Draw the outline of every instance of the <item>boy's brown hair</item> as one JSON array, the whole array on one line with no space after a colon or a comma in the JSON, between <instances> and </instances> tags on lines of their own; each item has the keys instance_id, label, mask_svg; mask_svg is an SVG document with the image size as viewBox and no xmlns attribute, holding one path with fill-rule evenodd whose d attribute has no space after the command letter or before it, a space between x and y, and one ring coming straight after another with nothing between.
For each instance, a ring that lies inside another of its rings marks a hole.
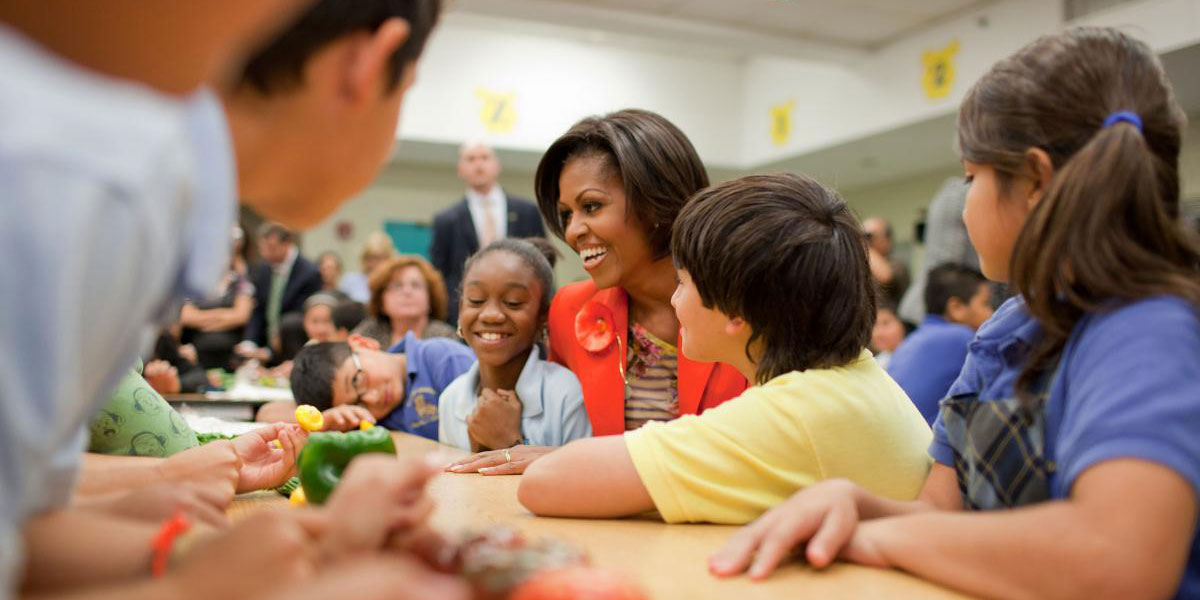
<instances>
[{"instance_id":1,"label":"boy's brown hair","mask_svg":"<svg viewBox=\"0 0 1200 600\"><path fill-rule=\"evenodd\" d=\"M675 222L671 247L677 269L687 270L705 306L744 320L753 330L745 352L756 339L762 342L763 354L757 365L756 379L759 384L788 372L841 366L857 359L870 340L876 312L875 287L868 268L866 243L858 220L837 193L804 176L782 174L745 177L702 190L689 201Z\"/></svg>"}]
</instances>

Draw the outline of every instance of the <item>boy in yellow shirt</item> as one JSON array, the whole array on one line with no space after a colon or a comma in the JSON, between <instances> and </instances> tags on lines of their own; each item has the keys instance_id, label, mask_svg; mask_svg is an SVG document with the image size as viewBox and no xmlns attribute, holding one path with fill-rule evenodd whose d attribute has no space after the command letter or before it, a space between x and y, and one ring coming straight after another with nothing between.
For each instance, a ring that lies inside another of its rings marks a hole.
<instances>
[{"instance_id":1,"label":"boy in yellow shirt","mask_svg":"<svg viewBox=\"0 0 1200 600\"><path fill-rule=\"evenodd\" d=\"M528 466L519 488L519 501L533 513L550 516L617 517L657 510L666 522L746 523L812 482L844 477L888 498L913 499L919 491L929 468L930 429L899 386L878 366L867 349L875 314L875 293L860 224L836 193L801 175L750 176L702 190L687 204L674 224L672 249L679 280L672 302L680 323L684 353L693 360L728 362L757 385L715 409L669 422L651 423L638 431L574 442Z\"/></svg>"}]
</instances>

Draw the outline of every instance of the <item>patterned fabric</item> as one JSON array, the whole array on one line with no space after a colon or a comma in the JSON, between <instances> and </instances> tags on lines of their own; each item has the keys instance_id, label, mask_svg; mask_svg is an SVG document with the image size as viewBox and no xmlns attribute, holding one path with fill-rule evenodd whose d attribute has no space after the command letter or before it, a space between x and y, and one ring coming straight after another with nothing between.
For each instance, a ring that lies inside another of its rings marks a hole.
<instances>
[{"instance_id":1,"label":"patterned fabric","mask_svg":"<svg viewBox=\"0 0 1200 600\"><path fill-rule=\"evenodd\" d=\"M988 510L1017 507L1050 499L1049 480L1056 468L1054 461L1047 459L1045 403L1050 385L1057 376L1057 369L1051 377L1043 377L1035 387L1035 402L1027 410L1017 397L983 402L974 393L952 397L941 401L941 415L953 452L954 463L964 507L971 510Z\"/></svg>"},{"instance_id":2,"label":"patterned fabric","mask_svg":"<svg viewBox=\"0 0 1200 600\"><path fill-rule=\"evenodd\" d=\"M626 382L625 427L627 431L637 429L651 421L669 421L679 417L678 386L678 351L674 346L659 339L637 323L632 323L625 375Z\"/></svg>"},{"instance_id":3,"label":"patterned fabric","mask_svg":"<svg viewBox=\"0 0 1200 600\"><path fill-rule=\"evenodd\" d=\"M88 452L113 455L166 457L198 445L197 436L178 412L165 401L146 381L140 373L142 366L138 360L138 365L127 373L111 396L107 404L93 415L89 423L90 436Z\"/></svg>"}]
</instances>

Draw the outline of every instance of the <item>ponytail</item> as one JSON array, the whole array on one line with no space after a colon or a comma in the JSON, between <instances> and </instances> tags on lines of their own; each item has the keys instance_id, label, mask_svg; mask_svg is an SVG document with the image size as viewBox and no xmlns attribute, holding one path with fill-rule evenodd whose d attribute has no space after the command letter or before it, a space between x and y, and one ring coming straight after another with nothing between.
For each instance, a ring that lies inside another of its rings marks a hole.
<instances>
[{"instance_id":1,"label":"ponytail","mask_svg":"<svg viewBox=\"0 0 1200 600\"><path fill-rule=\"evenodd\" d=\"M1143 44L1113 29L1080 28L1038 40L996 66L969 91L959 115L959 139L965 159L994 166L1005 178L1024 171L1025 152L1039 147L1049 155L1056 172L1047 190L1028 217L1016 241L1010 267L1010 282L1024 296L1029 313L1041 324L1042 336L1017 382L1017 394L1029 402L1031 385L1057 361L1074 327L1085 313L1158 295L1179 295L1200 307L1200 243L1180 219L1178 161L1184 118L1155 55Z\"/></svg>"}]
</instances>

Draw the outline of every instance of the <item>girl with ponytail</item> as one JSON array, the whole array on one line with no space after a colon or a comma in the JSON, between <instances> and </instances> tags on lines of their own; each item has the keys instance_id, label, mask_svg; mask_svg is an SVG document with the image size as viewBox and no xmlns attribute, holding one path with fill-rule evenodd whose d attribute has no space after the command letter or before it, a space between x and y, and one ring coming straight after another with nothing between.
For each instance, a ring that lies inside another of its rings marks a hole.
<instances>
[{"instance_id":1,"label":"girl with ponytail","mask_svg":"<svg viewBox=\"0 0 1200 600\"><path fill-rule=\"evenodd\" d=\"M1012 284L1019 293L980 328L960 376L942 402L930 452L935 461L918 501L898 502L880 498L847 481L829 481L808 487L740 532L709 561L712 572L726 576L749 569L751 577L764 577L800 543L811 565L821 568L837 559L902 569L972 594L993 597L1200 597L1200 539L1197 535L1197 500L1200 495L1200 242L1180 217L1178 156L1186 120L1157 59L1146 45L1113 29L1081 28L1039 39L993 67L966 95L959 114L959 142L970 187L963 216L985 276Z\"/></svg>"}]
</instances>

